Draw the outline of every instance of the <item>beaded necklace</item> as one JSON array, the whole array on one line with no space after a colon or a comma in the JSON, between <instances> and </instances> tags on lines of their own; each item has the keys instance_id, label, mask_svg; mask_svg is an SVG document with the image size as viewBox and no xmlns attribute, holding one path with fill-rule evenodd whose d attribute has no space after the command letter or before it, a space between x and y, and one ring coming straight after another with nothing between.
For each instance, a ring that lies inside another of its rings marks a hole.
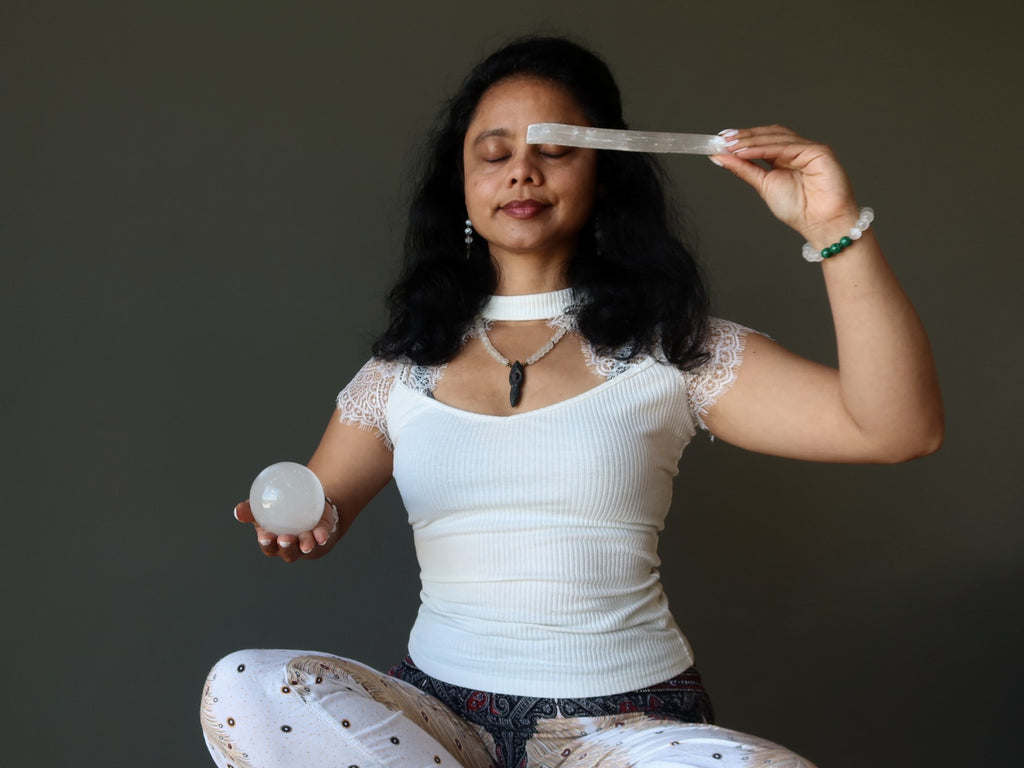
<instances>
[{"instance_id":1,"label":"beaded necklace","mask_svg":"<svg viewBox=\"0 0 1024 768\"><path fill-rule=\"evenodd\" d=\"M487 320L527 320L550 319L564 314L572 298L572 289L564 289L556 292L515 296L493 296L483 310L477 328L477 332L485 349L494 360L509 368L510 406L515 408L520 401L525 380L525 368L537 362L550 352L566 333L565 324L560 324L549 341L523 361L511 361L500 353L493 345L486 332Z\"/></svg>"}]
</instances>

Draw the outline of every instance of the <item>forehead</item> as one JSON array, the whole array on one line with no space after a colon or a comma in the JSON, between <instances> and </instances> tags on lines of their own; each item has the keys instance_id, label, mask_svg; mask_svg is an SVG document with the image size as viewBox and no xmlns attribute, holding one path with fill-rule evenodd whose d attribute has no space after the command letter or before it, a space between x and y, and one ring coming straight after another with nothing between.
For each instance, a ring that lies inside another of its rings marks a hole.
<instances>
[{"instance_id":1,"label":"forehead","mask_svg":"<svg viewBox=\"0 0 1024 768\"><path fill-rule=\"evenodd\" d=\"M506 78L491 86L480 99L467 132L467 139L472 140L475 131L497 128L517 128L538 122L559 122L580 125L589 125L583 109L567 88L554 81L528 76Z\"/></svg>"}]
</instances>

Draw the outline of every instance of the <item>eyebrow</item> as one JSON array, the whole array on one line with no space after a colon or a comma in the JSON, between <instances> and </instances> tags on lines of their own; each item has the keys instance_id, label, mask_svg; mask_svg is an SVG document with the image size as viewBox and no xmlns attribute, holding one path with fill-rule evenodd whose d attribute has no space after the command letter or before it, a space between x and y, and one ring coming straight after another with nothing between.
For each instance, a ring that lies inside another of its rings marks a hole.
<instances>
[{"instance_id":1,"label":"eyebrow","mask_svg":"<svg viewBox=\"0 0 1024 768\"><path fill-rule=\"evenodd\" d=\"M473 144L475 146L488 138L497 136L498 137L507 137L511 135L511 131L506 128L495 128L483 132L474 139Z\"/></svg>"}]
</instances>

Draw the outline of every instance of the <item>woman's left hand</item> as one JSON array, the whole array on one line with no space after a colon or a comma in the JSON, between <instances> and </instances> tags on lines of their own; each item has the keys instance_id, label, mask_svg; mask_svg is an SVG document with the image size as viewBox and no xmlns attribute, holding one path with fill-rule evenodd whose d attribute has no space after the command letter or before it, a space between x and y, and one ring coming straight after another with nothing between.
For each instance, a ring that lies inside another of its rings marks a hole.
<instances>
[{"instance_id":1,"label":"woman's left hand","mask_svg":"<svg viewBox=\"0 0 1024 768\"><path fill-rule=\"evenodd\" d=\"M799 232L816 247L823 247L835 240L835 233L848 229L857 218L858 210L849 178L827 145L805 139L783 126L774 125L747 129L723 131L721 135L731 143L727 153L713 155L711 159L751 185L765 201L772 212L777 218ZM766 168L753 161L761 161L770 167Z\"/></svg>"}]
</instances>

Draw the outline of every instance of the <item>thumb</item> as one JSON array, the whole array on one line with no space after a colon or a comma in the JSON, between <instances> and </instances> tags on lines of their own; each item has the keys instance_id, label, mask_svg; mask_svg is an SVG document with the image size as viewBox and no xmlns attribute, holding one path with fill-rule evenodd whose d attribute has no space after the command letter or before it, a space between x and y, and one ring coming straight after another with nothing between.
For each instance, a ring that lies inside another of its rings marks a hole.
<instances>
[{"instance_id":1,"label":"thumb","mask_svg":"<svg viewBox=\"0 0 1024 768\"><path fill-rule=\"evenodd\" d=\"M246 523L250 523L254 522L254 519L248 499L236 505L234 509L234 516L239 522Z\"/></svg>"},{"instance_id":2,"label":"thumb","mask_svg":"<svg viewBox=\"0 0 1024 768\"><path fill-rule=\"evenodd\" d=\"M768 171L755 163L736 156L730 153L724 153L709 156L709 160L716 165L724 168L756 189L759 189Z\"/></svg>"}]
</instances>

